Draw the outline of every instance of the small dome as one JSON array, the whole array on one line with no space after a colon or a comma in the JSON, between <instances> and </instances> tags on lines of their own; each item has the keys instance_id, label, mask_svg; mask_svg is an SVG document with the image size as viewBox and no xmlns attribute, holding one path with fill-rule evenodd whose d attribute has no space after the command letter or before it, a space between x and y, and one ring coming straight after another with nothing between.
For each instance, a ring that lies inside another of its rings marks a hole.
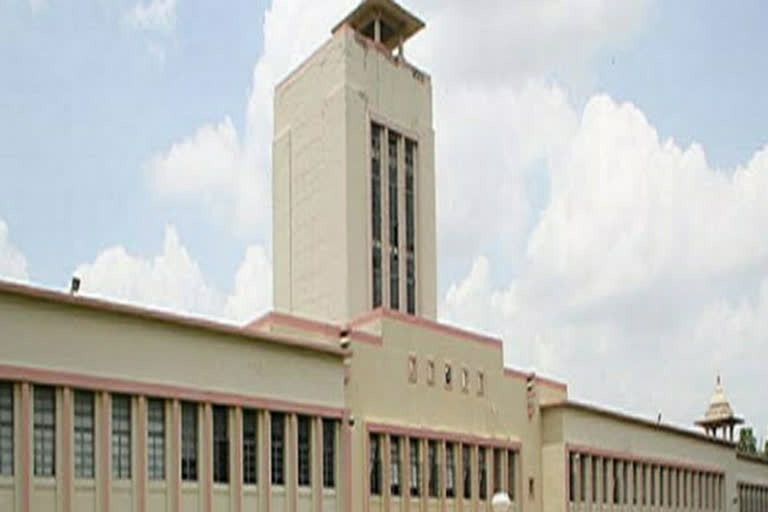
<instances>
[{"instance_id":1,"label":"small dome","mask_svg":"<svg viewBox=\"0 0 768 512\"><path fill-rule=\"evenodd\" d=\"M734 416L733 411L728 401L725 396L721 382L720 376L718 374L714 391L708 410L705 415L706 421L726 419Z\"/></svg>"}]
</instances>

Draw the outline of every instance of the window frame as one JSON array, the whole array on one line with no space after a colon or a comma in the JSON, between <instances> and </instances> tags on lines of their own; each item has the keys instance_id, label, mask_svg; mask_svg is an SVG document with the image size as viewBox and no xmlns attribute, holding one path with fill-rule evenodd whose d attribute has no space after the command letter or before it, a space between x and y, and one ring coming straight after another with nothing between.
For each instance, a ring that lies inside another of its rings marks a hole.
<instances>
[{"instance_id":1,"label":"window frame","mask_svg":"<svg viewBox=\"0 0 768 512\"><path fill-rule=\"evenodd\" d=\"M297 484L300 487L310 487L312 484L312 454L313 450L312 435L312 421L310 417L305 415L297 415L296 425L297 425L296 431L297 448L296 452Z\"/></svg>"},{"instance_id":2,"label":"window frame","mask_svg":"<svg viewBox=\"0 0 768 512\"><path fill-rule=\"evenodd\" d=\"M130 395L114 394L111 397L111 437L111 473L113 480L131 480L133 471L133 448L132 444L133 426L133 399Z\"/></svg>"},{"instance_id":3,"label":"window frame","mask_svg":"<svg viewBox=\"0 0 768 512\"><path fill-rule=\"evenodd\" d=\"M166 404L164 399L158 398L147 398L146 403L147 416L146 419L146 436L147 478L151 481L156 481L165 480L166 472L166 459L167 455L166 436Z\"/></svg>"},{"instance_id":4,"label":"window frame","mask_svg":"<svg viewBox=\"0 0 768 512\"><path fill-rule=\"evenodd\" d=\"M212 405L212 414L212 482L215 484L229 484L231 479L230 476L231 469L229 449L230 451L230 407L222 405Z\"/></svg>"},{"instance_id":5,"label":"window frame","mask_svg":"<svg viewBox=\"0 0 768 512\"><path fill-rule=\"evenodd\" d=\"M241 413L242 429L242 479L244 485L257 485L259 473L258 468L258 456L259 452L258 447L258 413L255 409L247 408L242 408Z\"/></svg>"},{"instance_id":6,"label":"window frame","mask_svg":"<svg viewBox=\"0 0 768 512\"><path fill-rule=\"evenodd\" d=\"M279 412L271 412L270 416L270 479L271 485L279 487L285 486L286 482L285 465L286 437L286 423L287 417L285 413ZM274 428L279 425L279 429Z\"/></svg>"},{"instance_id":7,"label":"window frame","mask_svg":"<svg viewBox=\"0 0 768 512\"><path fill-rule=\"evenodd\" d=\"M195 402L181 402L181 439L180 470L182 482L194 482L198 480L199 440L199 417L200 411L199 404Z\"/></svg>"},{"instance_id":8,"label":"window frame","mask_svg":"<svg viewBox=\"0 0 768 512\"><path fill-rule=\"evenodd\" d=\"M75 478L81 480L93 480L95 476L95 396L93 392L82 390L74 390L73 418L73 462Z\"/></svg>"},{"instance_id":9,"label":"window frame","mask_svg":"<svg viewBox=\"0 0 768 512\"><path fill-rule=\"evenodd\" d=\"M336 489L336 473L337 469L336 464L338 421L330 418L322 418L322 437L323 441L322 454L322 474L323 478L322 485L324 489Z\"/></svg>"},{"instance_id":10,"label":"window frame","mask_svg":"<svg viewBox=\"0 0 768 512\"><path fill-rule=\"evenodd\" d=\"M12 382L0 381L0 476L7 477L12 477L15 472L15 468L14 464L15 460L15 407L16 403L15 396L15 386Z\"/></svg>"}]
</instances>

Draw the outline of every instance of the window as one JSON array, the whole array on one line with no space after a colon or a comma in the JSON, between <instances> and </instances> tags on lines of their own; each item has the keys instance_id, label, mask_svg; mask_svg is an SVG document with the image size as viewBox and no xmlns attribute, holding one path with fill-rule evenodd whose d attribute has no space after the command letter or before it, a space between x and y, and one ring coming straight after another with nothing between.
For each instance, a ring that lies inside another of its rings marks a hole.
<instances>
[{"instance_id":1,"label":"window","mask_svg":"<svg viewBox=\"0 0 768 512\"><path fill-rule=\"evenodd\" d=\"M181 470L182 480L187 481L197 481L198 441L198 404L185 402L181 404L182 419L181 432Z\"/></svg>"},{"instance_id":2,"label":"window","mask_svg":"<svg viewBox=\"0 0 768 512\"><path fill-rule=\"evenodd\" d=\"M298 449L297 453L298 483L299 486L309 486L311 483L311 424L309 416L299 415L297 419L297 427Z\"/></svg>"},{"instance_id":3,"label":"window","mask_svg":"<svg viewBox=\"0 0 768 512\"><path fill-rule=\"evenodd\" d=\"M682 475L682 481L683 507L687 507L688 503L688 471L684 471Z\"/></svg>"},{"instance_id":4,"label":"window","mask_svg":"<svg viewBox=\"0 0 768 512\"><path fill-rule=\"evenodd\" d=\"M388 136L388 165L389 231L389 268L390 290L390 307L395 310L399 310L399 256L398 252L399 240L399 231L398 180L399 136L396 132L389 131Z\"/></svg>"},{"instance_id":5,"label":"window","mask_svg":"<svg viewBox=\"0 0 768 512\"><path fill-rule=\"evenodd\" d=\"M478 389L477 393L480 397L481 396L485 394L485 382L484 373L483 371L479 371L477 372L478 380Z\"/></svg>"},{"instance_id":6,"label":"window","mask_svg":"<svg viewBox=\"0 0 768 512\"><path fill-rule=\"evenodd\" d=\"M568 469L569 481L568 479L569 499L570 503L575 501L576 477L576 454L572 452L569 452Z\"/></svg>"},{"instance_id":7,"label":"window","mask_svg":"<svg viewBox=\"0 0 768 512\"><path fill-rule=\"evenodd\" d=\"M470 447L467 445L462 445L462 457L463 491L463 495L465 499L471 499L472 495L471 463L470 452Z\"/></svg>"},{"instance_id":8,"label":"window","mask_svg":"<svg viewBox=\"0 0 768 512\"><path fill-rule=\"evenodd\" d=\"M216 483L229 483L229 438L228 417L229 409L225 406L213 406L212 412L213 418L213 481Z\"/></svg>"},{"instance_id":9,"label":"window","mask_svg":"<svg viewBox=\"0 0 768 512\"><path fill-rule=\"evenodd\" d=\"M405 207L406 229L406 309L408 314L415 314L415 221L414 166L416 142L406 139L405 144Z\"/></svg>"},{"instance_id":10,"label":"window","mask_svg":"<svg viewBox=\"0 0 768 512\"><path fill-rule=\"evenodd\" d=\"M493 450L493 490L494 494L498 493L502 491L502 464L503 452L498 448Z\"/></svg>"},{"instance_id":11,"label":"window","mask_svg":"<svg viewBox=\"0 0 768 512\"><path fill-rule=\"evenodd\" d=\"M394 496L400 496L401 492L401 481L400 483L401 473L400 438L396 436L390 436L390 493Z\"/></svg>"},{"instance_id":12,"label":"window","mask_svg":"<svg viewBox=\"0 0 768 512\"><path fill-rule=\"evenodd\" d=\"M507 456L507 491L510 501L513 502L515 501L516 493L516 464L517 454L513 451L508 451Z\"/></svg>"},{"instance_id":13,"label":"window","mask_svg":"<svg viewBox=\"0 0 768 512\"><path fill-rule=\"evenodd\" d=\"M56 450L55 443L55 415L56 411L55 392L53 388L35 386L34 391L34 476L55 476L55 454Z\"/></svg>"},{"instance_id":14,"label":"window","mask_svg":"<svg viewBox=\"0 0 768 512\"><path fill-rule=\"evenodd\" d=\"M381 455L380 436L377 434L370 434L369 441L369 484L370 494L375 495L381 495L382 489L382 473L381 469L382 463Z\"/></svg>"},{"instance_id":15,"label":"window","mask_svg":"<svg viewBox=\"0 0 768 512\"><path fill-rule=\"evenodd\" d=\"M462 368L461 373L461 387L463 392L467 392L469 388L469 372L467 368Z\"/></svg>"},{"instance_id":16,"label":"window","mask_svg":"<svg viewBox=\"0 0 768 512\"><path fill-rule=\"evenodd\" d=\"M478 461L479 483L479 496L480 500L487 500L487 475L486 454L486 450L484 447L480 447L478 453Z\"/></svg>"},{"instance_id":17,"label":"window","mask_svg":"<svg viewBox=\"0 0 768 512\"><path fill-rule=\"evenodd\" d=\"M608 459L603 459L602 470L602 493L603 503L608 503L608 466L609 464Z\"/></svg>"},{"instance_id":18,"label":"window","mask_svg":"<svg viewBox=\"0 0 768 512\"><path fill-rule=\"evenodd\" d=\"M446 443L446 496L449 498L454 498L456 494L456 472L455 449L455 445L452 443Z\"/></svg>"},{"instance_id":19,"label":"window","mask_svg":"<svg viewBox=\"0 0 768 512\"><path fill-rule=\"evenodd\" d=\"M381 136L382 128L378 125L372 123L371 130L371 220L373 244L372 255L372 301L373 309L382 306L382 283L381 260L381 243L382 239L381 234Z\"/></svg>"},{"instance_id":20,"label":"window","mask_svg":"<svg viewBox=\"0 0 768 512\"><path fill-rule=\"evenodd\" d=\"M647 491L648 487L647 483L648 473L648 469L646 464L642 464L641 469L641 480L642 490L641 492L642 500L641 504L645 506L647 503Z\"/></svg>"},{"instance_id":21,"label":"window","mask_svg":"<svg viewBox=\"0 0 768 512\"><path fill-rule=\"evenodd\" d=\"M252 409L244 408L242 412L243 459L242 460L243 467L242 471L244 484L256 484L258 472L257 439L257 420L256 411Z\"/></svg>"},{"instance_id":22,"label":"window","mask_svg":"<svg viewBox=\"0 0 768 512\"><path fill-rule=\"evenodd\" d=\"M613 504L619 504L620 500L620 493L619 470L619 461L614 459L613 462Z\"/></svg>"},{"instance_id":23,"label":"window","mask_svg":"<svg viewBox=\"0 0 768 512\"><path fill-rule=\"evenodd\" d=\"M323 419L323 456L322 460L323 468L323 487L330 489L335 488L336 464L336 443L337 421L330 419Z\"/></svg>"},{"instance_id":24,"label":"window","mask_svg":"<svg viewBox=\"0 0 768 512\"><path fill-rule=\"evenodd\" d=\"M664 505L665 500L664 499L664 495L665 495L664 491L665 487L664 484L665 472L665 468L661 467L659 469L659 505Z\"/></svg>"},{"instance_id":25,"label":"window","mask_svg":"<svg viewBox=\"0 0 768 512\"><path fill-rule=\"evenodd\" d=\"M420 447L420 443L418 439L409 439L410 479L410 494L413 498L421 495L421 480Z\"/></svg>"},{"instance_id":26,"label":"window","mask_svg":"<svg viewBox=\"0 0 768 512\"><path fill-rule=\"evenodd\" d=\"M94 479L94 397L93 393L84 391L76 391L74 395L74 459L75 477L81 479Z\"/></svg>"},{"instance_id":27,"label":"window","mask_svg":"<svg viewBox=\"0 0 768 512\"><path fill-rule=\"evenodd\" d=\"M450 363L445 363L444 372L445 386L449 388L452 386L452 368Z\"/></svg>"},{"instance_id":28,"label":"window","mask_svg":"<svg viewBox=\"0 0 768 512\"><path fill-rule=\"evenodd\" d=\"M11 476L14 471L14 408L13 385L3 381L0 385L0 475Z\"/></svg>"},{"instance_id":29,"label":"window","mask_svg":"<svg viewBox=\"0 0 768 512\"><path fill-rule=\"evenodd\" d=\"M650 504L655 506L656 498L656 480L657 466L651 466L650 473Z\"/></svg>"},{"instance_id":30,"label":"window","mask_svg":"<svg viewBox=\"0 0 768 512\"><path fill-rule=\"evenodd\" d=\"M597 503L598 483L597 475L598 467L598 461L597 457L593 456L591 458L591 493L592 503Z\"/></svg>"},{"instance_id":31,"label":"window","mask_svg":"<svg viewBox=\"0 0 768 512\"><path fill-rule=\"evenodd\" d=\"M622 502L627 505L628 501L628 462L622 462L622 477L621 475L622 483Z\"/></svg>"},{"instance_id":32,"label":"window","mask_svg":"<svg viewBox=\"0 0 768 512\"><path fill-rule=\"evenodd\" d=\"M417 358L415 354L408 354L408 378L410 383L416 383L418 375L417 372Z\"/></svg>"},{"instance_id":33,"label":"window","mask_svg":"<svg viewBox=\"0 0 768 512\"><path fill-rule=\"evenodd\" d=\"M427 463L428 467L428 489L429 497L438 497L439 481L439 470L437 442L433 440L429 440L427 445L428 451L428 459Z\"/></svg>"},{"instance_id":34,"label":"window","mask_svg":"<svg viewBox=\"0 0 768 512\"><path fill-rule=\"evenodd\" d=\"M147 402L147 436L148 478L151 480L163 480L165 476L165 404L163 400L159 399L149 399Z\"/></svg>"},{"instance_id":35,"label":"window","mask_svg":"<svg viewBox=\"0 0 768 512\"><path fill-rule=\"evenodd\" d=\"M434 384L435 374L435 365L434 360L430 359L427 362L427 382L430 386Z\"/></svg>"},{"instance_id":36,"label":"window","mask_svg":"<svg viewBox=\"0 0 768 512\"><path fill-rule=\"evenodd\" d=\"M112 395L112 473L114 480L131 479L131 398L124 395Z\"/></svg>"},{"instance_id":37,"label":"window","mask_svg":"<svg viewBox=\"0 0 768 512\"><path fill-rule=\"evenodd\" d=\"M271 414L271 484L281 486L285 484L284 471L284 462L285 434L284 430L285 424L285 415L282 413L275 412Z\"/></svg>"}]
</instances>

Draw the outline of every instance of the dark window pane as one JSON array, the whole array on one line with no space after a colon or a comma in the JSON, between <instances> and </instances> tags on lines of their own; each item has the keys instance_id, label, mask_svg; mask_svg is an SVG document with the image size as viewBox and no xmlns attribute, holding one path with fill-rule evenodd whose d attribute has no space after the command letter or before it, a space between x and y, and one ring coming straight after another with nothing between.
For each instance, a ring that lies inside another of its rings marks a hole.
<instances>
[{"instance_id":1,"label":"dark window pane","mask_svg":"<svg viewBox=\"0 0 768 512\"><path fill-rule=\"evenodd\" d=\"M181 468L182 480L187 481L197 481L198 439L198 408L197 404L184 402L181 407L182 413L181 435L182 439Z\"/></svg>"},{"instance_id":2,"label":"dark window pane","mask_svg":"<svg viewBox=\"0 0 768 512\"><path fill-rule=\"evenodd\" d=\"M465 499L471 499L472 495L471 466L470 447L466 445L462 445L462 458L463 480L464 491L463 494Z\"/></svg>"},{"instance_id":3,"label":"dark window pane","mask_svg":"<svg viewBox=\"0 0 768 512\"><path fill-rule=\"evenodd\" d=\"M114 479L131 479L131 398L124 395L112 395L112 473Z\"/></svg>"},{"instance_id":4,"label":"dark window pane","mask_svg":"<svg viewBox=\"0 0 768 512\"><path fill-rule=\"evenodd\" d=\"M13 475L14 469L14 403L13 384L3 381L0 385L0 475L9 476Z\"/></svg>"},{"instance_id":5,"label":"dark window pane","mask_svg":"<svg viewBox=\"0 0 768 512\"><path fill-rule=\"evenodd\" d=\"M159 399L149 399L147 402L147 462L148 478L151 480L163 480L165 477L165 458L166 454L165 445L165 404L163 400Z\"/></svg>"},{"instance_id":6,"label":"dark window pane","mask_svg":"<svg viewBox=\"0 0 768 512\"><path fill-rule=\"evenodd\" d=\"M307 486L311 485L311 421L309 417L300 414L297 419L297 431L298 449L297 453L298 481L298 486Z\"/></svg>"},{"instance_id":7,"label":"dark window pane","mask_svg":"<svg viewBox=\"0 0 768 512\"><path fill-rule=\"evenodd\" d=\"M456 462L455 445L452 443L446 443L446 496L449 498L454 498L456 494Z\"/></svg>"},{"instance_id":8,"label":"dark window pane","mask_svg":"<svg viewBox=\"0 0 768 512\"><path fill-rule=\"evenodd\" d=\"M85 479L94 479L94 397L93 393L84 391L76 391L74 395L75 399L74 404L74 458L75 474L76 478Z\"/></svg>"},{"instance_id":9,"label":"dark window pane","mask_svg":"<svg viewBox=\"0 0 768 512\"><path fill-rule=\"evenodd\" d=\"M256 411L249 409L243 409L242 414L242 418L243 426L242 430L243 440L243 482L246 484L256 484L258 476L257 435L257 420Z\"/></svg>"},{"instance_id":10,"label":"dark window pane","mask_svg":"<svg viewBox=\"0 0 768 512\"><path fill-rule=\"evenodd\" d=\"M336 452L336 442L337 420L325 419L323 421L323 487L328 488L335 488Z\"/></svg>"},{"instance_id":11,"label":"dark window pane","mask_svg":"<svg viewBox=\"0 0 768 512\"><path fill-rule=\"evenodd\" d=\"M409 439L410 479L409 478L410 487L410 495L416 497L421 495L421 470L420 447L420 443L418 439Z\"/></svg>"},{"instance_id":12,"label":"dark window pane","mask_svg":"<svg viewBox=\"0 0 768 512\"><path fill-rule=\"evenodd\" d=\"M377 434L370 434L369 441L369 486L370 494L375 495L381 495L382 489L382 466L380 436Z\"/></svg>"},{"instance_id":13,"label":"dark window pane","mask_svg":"<svg viewBox=\"0 0 768 512\"><path fill-rule=\"evenodd\" d=\"M285 437L284 433L285 421L285 414L275 412L271 414L271 482L275 485L285 485L284 470L284 461Z\"/></svg>"},{"instance_id":14,"label":"dark window pane","mask_svg":"<svg viewBox=\"0 0 768 512\"><path fill-rule=\"evenodd\" d=\"M228 408L224 406L213 406L213 481L217 483L229 483L229 447Z\"/></svg>"},{"instance_id":15,"label":"dark window pane","mask_svg":"<svg viewBox=\"0 0 768 512\"><path fill-rule=\"evenodd\" d=\"M390 436L390 493L394 496L399 496L401 493L401 474L402 468L401 463L400 438L396 436Z\"/></svg>"},{"instance_id":16,"label":"dark window pane","mask_svg":"<svg viewBox=\"0 0 768 512\"><path fill-rule=\"evenodd\" d=\"M437 443L436 441L430 440L428 443L428 490L430 497L438 497L439 483L439 469Z\"/></svg>"}]
</instances>

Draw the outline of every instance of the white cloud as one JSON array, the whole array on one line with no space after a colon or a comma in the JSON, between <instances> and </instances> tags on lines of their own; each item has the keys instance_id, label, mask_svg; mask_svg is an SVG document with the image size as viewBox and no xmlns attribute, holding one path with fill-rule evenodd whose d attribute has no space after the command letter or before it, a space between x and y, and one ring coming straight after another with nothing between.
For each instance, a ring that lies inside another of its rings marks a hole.
<instances>
[{"instance_id":1,"label":"white cloud","mask_svg":"<svg viewBox=\"0 0 768 512\"><path fill-rule=\"evenodd\" d=\"M125 19L128 24L133 27L140 30L164 33L172 32L175 27L176 19L176 0L150 0L147 2L141 1L125 12Z\"/></svg>"},{"instance_id":2,"label":"white cloud","mask_svg":"<svg viewBox=\"0 0 768 512\"><path fill-rule=\"evenodd\" d=\"M130 254L121 246L107 248L97 255L93 262L79 265L74 274L81 278L81 293L132 303L147 305L189 314L220 318L238 323L242 323L255 317L271 305L271 263L263 247L255 246L249 247L235 277L232 291L228 295L216 289L207 282L198 265L182 244L174 227L170 226L166 228L162 251L152 259Z\"/></svg>"},{"instance_id":3,"label":"white cloud","mask_svg":"<svg viewBox=\"0 0 768 512\"><path fill-rule=\"evenodd\" d=\"M28 280L27 265L25 256L11 241L8 227L4 221L0 217L0 279Z\"/></svg>"}]
</instances>

